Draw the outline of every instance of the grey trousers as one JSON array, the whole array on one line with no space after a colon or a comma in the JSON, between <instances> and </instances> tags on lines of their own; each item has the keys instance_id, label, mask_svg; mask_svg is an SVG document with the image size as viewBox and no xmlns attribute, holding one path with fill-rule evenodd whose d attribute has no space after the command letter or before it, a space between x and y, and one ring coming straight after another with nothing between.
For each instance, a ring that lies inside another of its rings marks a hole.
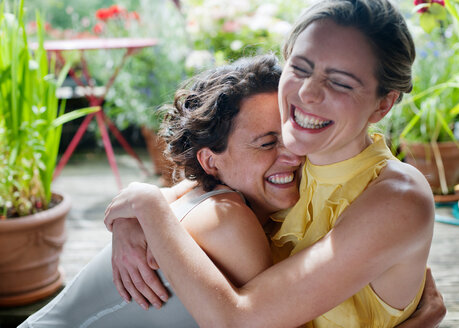
<instances>
[{"instance_id":1,"label":"grey trousers","mask_svg":"<svg viewBox=\"0 0 459 328\"><path fill-rule=\"evenodd\" d=\"M93 259L79 273L53 300L37 312L30 316L19 328L78 328L100 328L105 327L109 328L142 327L171 327L175 328L186 327L198 327L195 321L177 297L173 294L160 310L150 307L148 311L143 310L134 300L129 303L125 302L118 293L112 281L111 254L111 245L108 245ZM163 281L167 284L163 276L159 273Z\"/></svg>"}]
</instances>

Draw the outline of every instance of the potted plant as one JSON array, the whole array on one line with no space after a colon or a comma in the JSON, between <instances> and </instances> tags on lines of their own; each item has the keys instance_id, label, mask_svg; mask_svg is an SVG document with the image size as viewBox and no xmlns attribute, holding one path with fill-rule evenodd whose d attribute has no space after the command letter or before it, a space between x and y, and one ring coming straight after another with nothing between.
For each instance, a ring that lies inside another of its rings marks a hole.
<instances>
[{"instance_id":1,"label":"potted plant","mask_svg":"<svg viewBox=\"0 0 459 328\"><path fill-rule=\"evenodd\" d=\"M0 6L0 306L10 306L29 303L49 295L61 286L62 278L58 268L59 256L65 239L64 222L65 216L70 209L70 200L64 195L52 194L51 189L52 176L56 164L62 124L72 119L86 114L99 108L84 109L61 115L65 104L60 105L56 96L56 90L66 74L66 68L63 69L58 79L55 78L43 46L43 37L41 21L37 13L37 20L39 28L37 49L32 53L26 34L23 19L24 13L22 0L14 14L6 12L4 2Z\"/></svg>"},{"instance_id":2,"label":"potted plant","mask_svg":"<svg viewBox=\"0 0 459 328\"><path fill-rule=\"evenodd\" d=\"M414 79L412 92L404 98L402 102L391 111L386 128L388 129L393 149L398 150L405 161L415 166L424 173L431 186L437 201L445 200L454 200L454 186L459 183L459 143L457 137L459 110L459 49L457 45L459 40L459 20L457 4L450 0L415 0L415 10L420 16L420 24L423 29L415 33L415 41L417 49L417 59L414 65L413 75Z\"/></svg>"}]
</instances>

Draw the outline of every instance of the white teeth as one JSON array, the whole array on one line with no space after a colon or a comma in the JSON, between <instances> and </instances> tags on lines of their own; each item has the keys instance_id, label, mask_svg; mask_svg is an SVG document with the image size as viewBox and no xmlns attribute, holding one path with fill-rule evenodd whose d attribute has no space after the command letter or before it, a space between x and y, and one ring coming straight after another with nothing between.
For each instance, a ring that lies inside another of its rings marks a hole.
<instances>
[{"instance_id":1,"label":"white teeth","mask_svg":"<svg viewBox=\"0 0 459 328\"><path fill-rule=\"evenodd\" d=\"M291 174L287 176L283 175L276 175L268 177L268 181L274 184L284 184L291 183L294 179L294 175L292 172Z\"/></svg>"},{"instance_id":2,"label":"white teeth","mask_svg":"<svg viewBox=\"0 0 459 328\"><path fill-rule=\"evenodd\" d=\"M318 118L314 118L310 116L305 115L301 112L296 110L294 112L294 116L296 123L300 125L301 127L311 129L319 129L324 127L330 124L332 121L328 120L324 121L319 120Z\"/></svg>"}]
</instances>

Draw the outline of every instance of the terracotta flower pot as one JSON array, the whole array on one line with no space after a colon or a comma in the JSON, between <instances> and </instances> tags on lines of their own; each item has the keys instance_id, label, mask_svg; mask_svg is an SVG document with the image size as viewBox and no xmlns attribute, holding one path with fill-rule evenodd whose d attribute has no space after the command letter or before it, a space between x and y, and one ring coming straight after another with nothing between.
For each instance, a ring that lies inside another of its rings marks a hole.
<instances>
[{"instance_id":1,"label":"terracotta flower pot","mask_svg":"<svg viewBox=\"0 0 459 328\"><path fill-rule=\"evenodd\" d=\"M63 280L59 265L59 257L66 239L65 230L65 218L71 207L70 200L67 196L53 194L53 198L58 204L50 209L28 216L0 221L0 306L16 306L31 303L50 295L59 289L62 285Z\"/></svg>"},{"instance_id":2,"label":"terracotta flower pot","mask_svg":"<svg viewBox=\"0 0 459 328\"><path fill-rule=\"evenodd\" d=\"M145 127L141 127L141 132L145 140L147 147L148 152L152 161L155 174L159 175L163 186L171 186L173 183L173 168L174 164L165 157L164 153L166 146L165 141L152 130Z\"/></svg>"},{"instance_id":3,"label":"terracotta flower pot","mask_svg":"<svg viewBox=\"0 0 459 328\"><path fill-rule=\"evenodd\" d=\"M422 143L408 143L404 140L401 144L401 149L405 154L405 162L414 166L420 170L426 177L435 195L436 194L442 194L438 169L433 150L430 144ZM459 147L453 142L438 142L438 146L444 169L444 174L447 186L451 192L459 182Z\"/></svg>"}]
</instances>

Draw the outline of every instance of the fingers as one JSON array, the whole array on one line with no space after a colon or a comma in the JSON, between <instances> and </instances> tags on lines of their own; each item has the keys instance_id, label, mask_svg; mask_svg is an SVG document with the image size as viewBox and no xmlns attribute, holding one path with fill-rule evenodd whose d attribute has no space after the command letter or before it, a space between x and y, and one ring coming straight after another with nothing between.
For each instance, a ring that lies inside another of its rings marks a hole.
<instances>
[{"instance_id":1,"label":"fingers","mask_svg":"<svg viewBox=\"0 0 459 328\"><path fill-rule=\"evenodd\" d=\"M113 266L112 265L113 273L113 281L118 292L125 301L129 303L131 300L130 294L128 292L124 287L123 283L122 282L120 274L117 268Z\"/></svg>"},{"instance_id":2,"label":"fingers","mask_svg":"<svg viewBox=\"0 0 459 328\"><path fill-rule=\"evenodd\" d=\"M121 270L120 272L122 283L134 301L142 307L143 309L148 310L149 306L149 301L139 292L138 288L141 288L139 282L141 278L139 273L131 272L133 280L127 271ZM153 296L153 301L151 304L157 308L160 308L161 304L158 298L155 301ZM136 286L138 283L139 287Z\"/></svg>"},{"instance_id":3,"label":"fingers","mask_svg":"<svg viewBox=\"0 0 459 328\"><path fill-rule=\"evenodd\" d=\"M426 276L425 289L429 289L431 288L436 289L436 285L430 268L427 268L426 272Z\"/></svg>"},{"instance_id":4,"label":"fingers","mask_svg":"<svg viewBox=\"0 0 459 328\"><path fill-rule=\"evenodd\" d=\"M140 269L140 273L143 281L147 285L149 290L155 295L155 298L158 297L165 303L168 299L168 293L166 289L156 272L152 271L151 267L146 266L142 266ZM143 292L141 293L149 299L151 299Z\"/></svg>"},{"instance_id":5,"label":"fingers","mask_svg":"<svg viewBox=\"0 0 459 328\"><path fill-rule=\"evenodd\" d=\"M432 322L432 327L437 327L446 315L447 311L446 307L444 303L443 297L437 287L430 268L427 268L426 273L426 278L424 290L419 307L426 307L430 311L428 316L430 321Z\"/></svg>"},{"instance_id":6,"label":"fingers","mask_svg":"<svg viewBox=\"0 0 459 328\"><path fill-rule=\"evenodd\" d=\"M148 247L147 249L147 262L150 268L154 270L158 270L159 268L159 266L156 261L150 249Z\"/></svg>"},{"instance_id":7,"label":"fingers","mask_svg":"<svg viewBox=\"0 0 459 328\"><path fill-rule=\"evenodd\" d=\"M131 278L137 292L141 295L141 299L147 299L155 308L159 309L162 304L161 300L155 292L150 288L152 286L147 282L146 282L139 271L134 271L136 272L131 272ZM155 274L151 272L151 268L147 270L150 271L151 275L149 279L150 283L154 283L154 278L152 281L151 277L156 277L159 281L155 284L161 284L158 279ZM165 290L162 296L166 295ZM135 295L133 299L136 299ZM167 300L167 298L164 299Z\"/></svg>"}]
</instances>

